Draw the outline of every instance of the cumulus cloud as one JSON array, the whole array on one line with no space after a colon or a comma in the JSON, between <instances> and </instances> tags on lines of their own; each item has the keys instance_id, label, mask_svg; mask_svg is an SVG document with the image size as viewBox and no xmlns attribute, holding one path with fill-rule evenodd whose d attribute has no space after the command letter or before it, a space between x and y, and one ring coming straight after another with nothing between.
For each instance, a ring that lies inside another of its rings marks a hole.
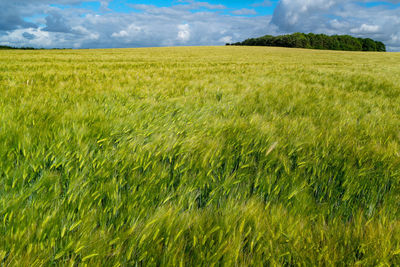
<instances>
[{"instance_id":1,"label":"cumulus cloud","mask_svg":"<svg viewBox=\"0 0 400 267\"><path fill-rule=\"evenodd\" d=\"M18 29L11 32L8 35L0 37L0 43L4 45L21 46L35 46L40 47L47 46L51 45L52 42L50 38L49 33L36 28L30 28L26 29Z\"/></svg>"},{"instance_id":2,"label":"cumulus cloud","mask_svg":"<svg viewBox=\"0 0 400 267\"><path fill-rule=\"evenodd\" d=\"M221 38L218 40L222 43L232 43L233 41L232 36L225 36Z\"/></svg>"},{"instance_id":3,"label":"cumulus cloud","mask_svg":"<svg viewBox=\"0 0 400 267\"><path fill-rule=\"evenodd\" d=\"M115 38L133 38L137 36L137 35L141 33L142 29L142 28L135 25L136 24L131 24L125 29L118 32L113 32L111 36Z\"/></svg>"},{"instance_id":4,"label":"cumulus cloud","mask_svg":"<svg viewBox=\"0 0 400 267\"><path fill-rule=\"evenodd\" d=\"M23 28L36 28L39 26L36 24L28 21L24 18L31 16L41 14L45 14L54 8L50 5L62 4L60 5L76 5L82 3L82 0L34 0L36 1L28 0L11 0L13 1L2 0L0 3L0 31L13 30ZM93 2L97 0L86 0L84 2ZM107 2L111 0L107 0Z\"/></svg>"},{"instance_id":5,"label":"cumulus cloud","mask_svg":"<svg viewBox=\"0 0 400 267\"><path fill-rule=\"evenodd\" d=\"M187 24L181 24L183 25L178 25L178 32L177 39L185 43L185 42L189 41L190 37L190 26Z\"/></svg>"},{"instance_id":6,"label":"cumulus cloud","mask_svg":"<svg viewBox=\"0 0 400 267\"><path fill-rule=\"evenodd\" d=\"M42 30L46 31L53 32L70 33L72 29L68 24L68 22L60 13L52 12L45 18L46 22L46 27Z\"/></svg>"},{"instance_id":7,"label":"cumulus cloud","mask_svg":"<svg viewBox=\"0 0 400 267\"><path fill-rule=\"evenodd\" d=\"M367 34L372 33L376 33L380 31L380 26L376 25L373 25L363 24L359 27L350 29L350 32L353 33L358 34L362 33Z\"/></svg>"},{"instance_id":8,"label":"cumulus cloud","mask_svg":"<svg viewBox=\"0 0 400 267\"><path fill-rule=\"evenodd\" d=\"M192 1L180 1L175 5L168 7L159 7L152 5L141 4L131 6L136 10L130 13L104 12L96 12L89 10L83 10L77 6L78 1L59 0L58 4L68 5L67 9L48 5L49 1L40 1L42 13L35 12L23 15L20 19L35 14L43 14L44 17L38 19L34 22L29 22L33 25L14 27L0 32L0 44L4 45L46 47L88 48L119 47L173 46L178 45L222 45L229 41L240 41L249 37L254 37L269 33L276 33L277 26L270 24L271 16L260 16L251 18L232 16L220 12L227 8L223 5ZM24 32L34 35L37 38L27 38L23 36ZM28 1L16 0L28 5ZM0 3L0 7L8 4Z\"/></svg>"},{"instance_id":9,"label":"cumulus cloud","mask_svg":"<svg viewBox=\"0 0 400 267\"><path fill-rule=\"evenodd\" d=\"M281 32L311 32L333 34L349 34L362 37L370 37L385 42L388 46L389 50L400 50L400 44L395 38L400 35L400 21L399 17L400 11L399 0L374 2L369 0L359 1L337 0L280 0L273 14L272 23L276 25ZM373 2L373 5L368 5L369 2Z\"/></svg>"}]
</instances>

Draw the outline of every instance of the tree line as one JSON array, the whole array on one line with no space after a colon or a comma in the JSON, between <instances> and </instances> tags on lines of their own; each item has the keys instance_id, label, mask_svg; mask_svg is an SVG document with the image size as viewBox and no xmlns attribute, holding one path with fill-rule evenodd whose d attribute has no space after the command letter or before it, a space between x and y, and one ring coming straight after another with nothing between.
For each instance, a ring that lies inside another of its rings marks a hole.
<instances>
[{"instance_id":1,"label":"tree line","mask_svg":"<svg viewBox=\"0 0 400 267\"><path fill-rule=\"evenodd\" d=\"M26 47L16 47L0 45L0 50L61 50L72 49L70 48L42 48Z\"/></svg>"},{"instance_id":2,"label":"tree line","mask_svg":"<svg viewBox=\"0 0 400 267\"><path fill-rule=\"evenodd\" d=\"M35 48L31 47L21 47L17 48L19 47L4 46L0 46L0 50L35 50Z\"/></svg>"},{"instance_id":3,"label":"tree line","mask_svg":"<svg viewBox=\"0 0 400 267\"><path fill-rule=\"evenodd\" d=\"M228 43L225 45L248 46L270 46L285 47L298 48L321 49L332 50L355 51L371 51L386 52L386 47L384 43L367 38L358 38L347 35L336 35L330 36L323 34L315 34L311 33L307 34L303 33L293 33L295 34L275 36L268 35L257 38L251 38L242 42L232 43Z\"/></svg>"}]
</instances>

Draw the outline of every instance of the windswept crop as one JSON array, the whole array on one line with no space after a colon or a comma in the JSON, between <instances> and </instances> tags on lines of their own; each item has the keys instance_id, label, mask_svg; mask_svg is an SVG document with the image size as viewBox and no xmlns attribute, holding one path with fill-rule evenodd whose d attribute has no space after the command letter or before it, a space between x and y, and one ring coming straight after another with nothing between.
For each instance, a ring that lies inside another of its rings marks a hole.
<instances>
[{"instance_id":1,"label":"windswept crop","mask_svg":"<svg viewBox=\"0 0 400 267\"><path fill-rule=\"evenodd\" d=\"M395 53L338 52L256 47L188 47L140 49L37 51L0 51L0 265L9 266L75 265L136 266L179 265L183 266L244 265L400 265L400 55Z\"/></svg>"}]
</instances>

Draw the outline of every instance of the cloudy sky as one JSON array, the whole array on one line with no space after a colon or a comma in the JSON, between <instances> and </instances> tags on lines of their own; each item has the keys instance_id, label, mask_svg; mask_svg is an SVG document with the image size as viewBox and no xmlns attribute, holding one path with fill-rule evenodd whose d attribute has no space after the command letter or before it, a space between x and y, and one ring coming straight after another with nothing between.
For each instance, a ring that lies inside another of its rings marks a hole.
<instances>
[{"instance_id":1,"label":"cloudy sky","mask_svg":"<svg viewBox=\"0 0 400 267\"><path fill-rule=\"evenodd\" d=\"M0 45L44 47L42 48L102 48L194 45L222 45L228 42L241 41L250 37L256 37L268 34L272 35L296 32L309 32L330 34L348 34L361 37L370 37L384 42L390 51L400 51L400 0L375 1L367 0L241 0L201 0L177 0L173 1L159 0L136 1L132 0L0 0Z\"/></svg>"}]
</instances>

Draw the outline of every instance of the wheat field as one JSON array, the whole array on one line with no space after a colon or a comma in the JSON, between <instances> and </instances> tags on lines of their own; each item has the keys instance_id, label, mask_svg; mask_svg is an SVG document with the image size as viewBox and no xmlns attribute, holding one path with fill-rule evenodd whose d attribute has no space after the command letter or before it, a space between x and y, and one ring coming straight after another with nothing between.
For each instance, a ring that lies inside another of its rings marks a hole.
<instances>
[{"instance_id":1,"label":"wheat field","mask_svg":"<svg viewBox=\"0 0 400 267\"><path fill-rule=\"evenodd\" d=\"M400 265L400 54L325 51L256 47L181 47L166 48L79 50L0 51L0 266L268 266Z\"/></svg>"}]
</instances>

